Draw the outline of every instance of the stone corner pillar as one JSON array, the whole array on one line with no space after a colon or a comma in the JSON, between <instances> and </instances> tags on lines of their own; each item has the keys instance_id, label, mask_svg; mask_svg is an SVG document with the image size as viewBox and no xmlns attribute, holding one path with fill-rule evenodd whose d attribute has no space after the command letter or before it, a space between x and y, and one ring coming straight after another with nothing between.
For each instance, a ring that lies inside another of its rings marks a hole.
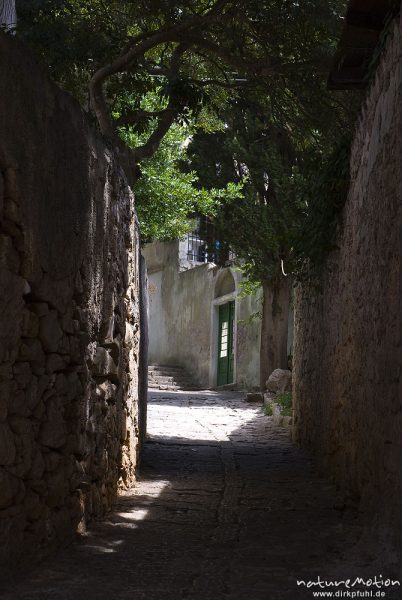
<instances>
[{"instance_id":1,"label":"stone corner pillar","mask_svg":"<svg viewBox=\"0 0 402 600\"><path fill-rule=\"evenodd\" d=\"M147 424L147 406L148 384L148 293L148 281L146 261L144 257L140 254L140 339L139 362L139 402L138 409L139 431L140 453L146 436Z\"/></svg>"}]
</instances>

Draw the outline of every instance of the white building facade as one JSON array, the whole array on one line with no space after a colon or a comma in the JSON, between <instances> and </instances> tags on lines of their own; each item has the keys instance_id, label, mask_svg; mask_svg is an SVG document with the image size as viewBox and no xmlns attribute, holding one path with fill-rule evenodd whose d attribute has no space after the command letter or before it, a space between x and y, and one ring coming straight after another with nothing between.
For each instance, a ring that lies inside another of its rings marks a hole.
<instances>
[{"instance_id":1,"label":"white building facade","mask_svg":"<svg viewBox=\"0 0 402 600\"><path fill-rule=\"evenodd\" d=\"M196 384L205 389L228 385L241 389L250 389L259 385L261 319L251 317L261 310L261 295L241 297L239 285L242 279L241 271L230 267L222 268L208 261L208 256L193 248L190 237L184 241L156 242L146 245L143 252L147 265L149 281L149 363L156 365L180 366L188 371Z\"/></svg>"}]
</instances>

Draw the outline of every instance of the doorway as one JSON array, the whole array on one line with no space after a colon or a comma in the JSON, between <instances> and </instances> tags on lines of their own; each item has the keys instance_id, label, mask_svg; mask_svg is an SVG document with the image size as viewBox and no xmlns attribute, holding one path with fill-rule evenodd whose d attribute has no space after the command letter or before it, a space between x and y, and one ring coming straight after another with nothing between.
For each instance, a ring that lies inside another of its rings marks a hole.
<instances>
[{"instance_id":1,"label":"doorway","mask_svg":"<svg viewBox=\"0 0 402 600\"><path fill-rule=\"evenodd\" d=\"M234 333L235 311L235 302L231 301L219 306L218 348L218 354L217 385L220 386L230 384L234 382Z\"/></svg>"}]
</instances>

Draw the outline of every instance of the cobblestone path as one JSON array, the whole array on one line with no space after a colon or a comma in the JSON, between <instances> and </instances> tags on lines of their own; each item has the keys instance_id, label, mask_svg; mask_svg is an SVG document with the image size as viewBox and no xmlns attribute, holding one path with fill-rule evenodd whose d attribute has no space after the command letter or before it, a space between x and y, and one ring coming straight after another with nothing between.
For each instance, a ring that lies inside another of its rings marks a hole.
<instances>
[{"instance_id":1,"label":"cobblestone path","mask_svg":"<svg viewBox=\"0 0 402 600\"><path fill-rule=\"evenodd\" d=\"M364 565L350 558L359 533L359 522L354 511L341 505L332 486L317 475L305 454L290 443L286 431L275 427L259 406L246 404L241 394L204 392L190 393L172 393L156 392L151 395L149 407L149 440L145 447L140 480L135 490L120 498L115 510L104 523L94 525L86 538L62 551L33 571L27 578L2 591L0 597L9 600L181 600L289 600L314 598L312 591L297 587L296 579L313 580L318 576L347 578L353 572L363 574Z\"/></svg>"}]
</instances>

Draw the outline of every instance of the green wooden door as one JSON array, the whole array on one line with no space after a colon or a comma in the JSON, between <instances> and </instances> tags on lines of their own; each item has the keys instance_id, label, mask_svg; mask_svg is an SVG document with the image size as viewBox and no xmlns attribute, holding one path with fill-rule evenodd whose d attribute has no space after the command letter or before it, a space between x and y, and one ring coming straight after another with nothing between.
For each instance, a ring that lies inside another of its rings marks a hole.
<instances>
[{"instance_id":1,"label":"green wooden door","mask_svg":"<svg viewBox=\"0 0 402 600\"><path fill-rule=\"evenodd\" d=\"M219 307L218 358L218 386L233 383L234 367L234 324L235 302L230 302Z\"/></svg>"}]
</instances>

